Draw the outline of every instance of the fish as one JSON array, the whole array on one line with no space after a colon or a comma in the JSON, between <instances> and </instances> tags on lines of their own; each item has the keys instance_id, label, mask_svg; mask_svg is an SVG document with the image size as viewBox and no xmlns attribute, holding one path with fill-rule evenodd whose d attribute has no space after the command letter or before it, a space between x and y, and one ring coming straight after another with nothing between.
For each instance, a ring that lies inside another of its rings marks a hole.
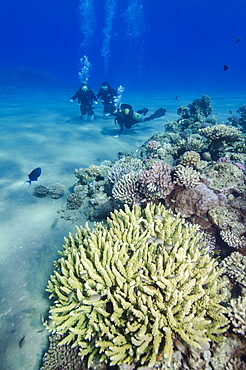
<instances>
[{"instance_id":1,"label":"fish","mask_svg":"<svg viewBox=\"0 0 246 370\"><path fill-rule=\"evenodd\" d=\"M229 110L229 114L233 114L232 110Z\"/></svg>"},{"instance_id":2,"label":"fish","mask_svg":"<svg viewBox=\"0 0 246 370\"><path fill-rule=\"evenodd\" d=\"M164 244L166 250L167 249L172 249L173 247L173 245L171 244Z\"/></svg>"},{"instance_id":3,"label":"fish","mask_svg":"<svg viewBox=\"0 0 246 370\"><path fill-rule=\"evenodd\" d=\"M71 291L68 295L68 302L70 303L73 299L75 296L76 296L74 291Z\"/></svg>"},{"instance_id":4,"label":"fish","mask_svg":"<svg viewBox=\"0 0 246 370\"><path fill-rule=\"evenodd\" d=\"M37 181L39 176L40 176L42 171L40 167L38 167L36 168L32 171L31 172L28 176L29 178L29 180L25 181L25 183L28 182L30 187L32 181Z\"/></svg>"},{"instance_id":5,"label":"fish","mask_svg":"<svg viewBox=\"0 0 246 370\"><path fill-rule=\"evenodd\" d=\"M158 214L153 217L156 219L160 219L161 220L165 218L161 215L159 214Z\"/></svg>"},{"instance_id":6,"label":"fish","mask_svg":"<svg viewBox=\"0 0 246 370\"><path fill-rule=\"evenodd\" d=\"M21 348L24 344L25 340L25 336L24 334L22 338L21 338L19 342L19 347Z\"/></svg>"},{"instance_id":7,"label":"fish","mask_svg":"<svg viewBox=\"0 0 246 370\"><path fill-rule=\"evenodd\" d=\"M99 294L95 294L86 299L90 302L92 302L99 301L100 299L104 299L106 298L105 294L104 296Z\"/></svg>"},{"instance_id":8,"label":"fish","mask_svg":"<svg viewBox=\"0 0 246 370\"><path fill-rule=\"evenodd\" d=\"M151 236L148 240L149 243L163 244L164 242L165 241L161 239L153 236Z\"/></svg>"},{"instance_id":9,"label":"fish","mask_svg":"<svg viewBox=\"0 0 246 370\"><path fill-rule=\"evenodd\" d=\"M239 36L235 42L235 44L239 42L241 40L241 36L240 38Z\"/></svg>"},{"instance_id":10,"label":"fish","mask_svg":"<svg viewBox=\"0 0 246 370\"><path fill-rule=\"evenodd\" d=\"M180 99L177 95L175 98L176 101L179 101Z\"/></svg>"},{"instance_id":11,"label":"fish","mask_svg":"<svg viewBox=\"0 0 246 370\"><path fill-rule=\"evenodd\" d=\"M223 70L226 71L227 71L229 67L227 66L229 65L223 65Z\"/></svg>"}]
</instances>

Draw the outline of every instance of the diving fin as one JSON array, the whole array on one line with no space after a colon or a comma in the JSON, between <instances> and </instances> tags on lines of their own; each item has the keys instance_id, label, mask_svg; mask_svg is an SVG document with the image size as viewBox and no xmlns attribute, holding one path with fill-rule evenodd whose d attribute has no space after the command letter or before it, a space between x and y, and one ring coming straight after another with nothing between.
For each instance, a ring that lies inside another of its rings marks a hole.
<instances>
[{"instance_id":1,"label":"diving fin","mask_svg":"<svg viewBox=\"0 0 246 370\"><path fill-rule=\"evenodd\" d=\"M156 112L148 117L145 118L144 121L148 121L152 120L156 118L159 118L165 115L166 111L166 109L160 108L156 111Z\"/></svg>"}]
</instances>

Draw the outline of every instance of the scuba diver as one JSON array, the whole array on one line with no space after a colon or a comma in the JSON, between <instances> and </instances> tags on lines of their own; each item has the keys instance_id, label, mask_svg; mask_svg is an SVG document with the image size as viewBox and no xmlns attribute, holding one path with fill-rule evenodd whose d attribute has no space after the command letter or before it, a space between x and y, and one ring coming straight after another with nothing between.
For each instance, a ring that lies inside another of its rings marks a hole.
<instances>
[{"instance_id":1,"label":"scuba diver","mask_svg":"<svg viewBox=\"0 0 246 370\"><path fill-rule=\"evenodd\" d=\"M114 112L111 114L115 115L115 121L114 119L115 124L118 123L120 127L119 134L115 136L117 137L123 132L124 128L130 129L133 125L139 122L143 122L148 121L164 116L166 112L166 109L160 108L153 114L148 117L145 117L145 116L149 110L146 108L144 108L135 112L134 111L131 105L121 103L119 108Z\"/></svg>"},{"instance_id":2,"label":"scuba diver","mask_svg":"<svg viewBox=\"0 0 246 370\"><path fill-rule=\"evenodd\" d=\"M111 87L109 83L107 82L103 82L96 97L97 99L100 98L103 105L104 105L103 114L105 116L109 116L116 108L115 100L117 97L117 91Z\"/></svg>"},{"instance_id":3,"label":"scuba diver","mask_svg":"<svg viewBox=\"0 0 246 370\"><path fill-rule=\"evenodd\" d=\"M71 103L77 98L78 98L78 103L80 106L81 116L83 121L87 120L86 119L86 115L88 115L88 119L89 121L93 121L94 117L94 111L93 102L95 101L96 105L97 103L97 99L95 95L91 89L87 85L84 81L80 88L76 93L70 100L70 104Z\"/></svg>"}]
</instances>

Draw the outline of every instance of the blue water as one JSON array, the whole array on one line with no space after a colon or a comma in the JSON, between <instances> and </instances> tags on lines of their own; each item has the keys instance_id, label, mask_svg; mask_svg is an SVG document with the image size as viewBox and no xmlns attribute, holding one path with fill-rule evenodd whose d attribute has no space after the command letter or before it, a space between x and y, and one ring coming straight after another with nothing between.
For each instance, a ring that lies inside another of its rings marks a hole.
<instances>
[{"instance_id":1,"label":"blue water","mask_svg":"<svg viewBox=\"0 0 246 370\"><path fill-rule=\"evenodd\" d=\"M245 28L246 10L246 0L44 0L14 0L0 3L0 127L1 131L0 140L0 288L1 292L0 307L0 370L38 370L42 356L47 347L47 333L40 332L43 327L40 321L40 314L47 318L49 302L45 289L49 276L53 270L53 261L57 258L57 251L62 249L63 238L69 231L74 232L74 226L59 218L57 212L66 200L36 199L32 193L32 187L24 187L23 183L33 168L41 166L43 171L38 183L44 185L61 182L66 186L66 197L70 192L75 181L73 173L74 168L87 167L91 164L98 164L97 160L116 160L118 151L134 151L156 132L163 133L164 121L177 119L177 109L181 104L185 105L204 94L210 95L219 123L225 122L228 116L228 110L235 112L245 102L246 71L246 32ZM119 128L110 120L103 120L101 102L96 108L96 120L92 123L81 124L78 105L68 103L80 83L79 73L84 65L79 62L86 54L89 64L85 76L96 94L102 81L107 81L116 89L120 84L125 87L124 102L131 104L137 108L148 107L152 113L161 106L167 107L167 113L163 120L158 120L126 131L121 138L115 138ZM26 335L25 345L20 349L18 342ZM223 70L223 65L228 65L228 71ZM176 101L174 96L179 96L180 100Z\"/></svg>"},{"instance_id":2,"label":"blue water","mask_svg":"<svg viewBox=\"0 0 246 370\"><path fill-rule=\"evenodd\" d=\"M159 91L182 92L188 91L218 92L225 89L238 92L243 90L246 79L245 67L246 57L245 47L246 43L245 18L246 14L246 4L244 0L176 0L172 1L160 0L75 0L69 1L47 0L36 2L29 0L1 2L0 9L1 18L0 27L0 37L1 53L0 68L10 69L22 66L40 70L45 70L69 86L78 84L79 60L83 55L87 55L92 65L90 73L90 84L95 90L104 79L115 85L122 84L132 91L149 90L154 93ZM223 64L228 65L229 69L223 72ZM241 42L235 43L239 36Z\"/></svg>"}]
</instances>

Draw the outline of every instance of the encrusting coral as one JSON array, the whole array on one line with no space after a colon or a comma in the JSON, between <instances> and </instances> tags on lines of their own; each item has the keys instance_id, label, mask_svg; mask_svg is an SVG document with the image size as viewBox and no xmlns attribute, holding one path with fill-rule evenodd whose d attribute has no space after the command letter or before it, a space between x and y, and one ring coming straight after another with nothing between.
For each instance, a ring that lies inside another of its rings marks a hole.
<instances>
[{"instance_id":1,"label":"encrusting coral","mask_svg":"<svg viewBox=\"0 0 246 370\"><path fill-rule=\"evenodd\" d=\"M224 284L220 278L221 271L216 260L210 256L207 248L202 241L202 234L197 226L186 223L180 216L171 213L162 206L149 203L144 210L135 205L131 211L127 205L124 210L114 211L108 219L108 224L105 228L102 223L96 223L92 231L87 227L77 227L77 233L66 238L62 257L55 263L56 269L50 279L47 289L55 299L54 304L50 309L50 323L47 328L52 332L64 335L59 345L70 344L74 347L79 347L81 358L88 357L88 368L93 358L113 364L131 363L136 361L153 366L159 354L163 354L169 363L172 358L174 336L194 347L199 348L201 343L219 339L218 335L226 330L228 321L224 315L225 310L220 303L225 300Z\"/></svg>"}]
</instances>

